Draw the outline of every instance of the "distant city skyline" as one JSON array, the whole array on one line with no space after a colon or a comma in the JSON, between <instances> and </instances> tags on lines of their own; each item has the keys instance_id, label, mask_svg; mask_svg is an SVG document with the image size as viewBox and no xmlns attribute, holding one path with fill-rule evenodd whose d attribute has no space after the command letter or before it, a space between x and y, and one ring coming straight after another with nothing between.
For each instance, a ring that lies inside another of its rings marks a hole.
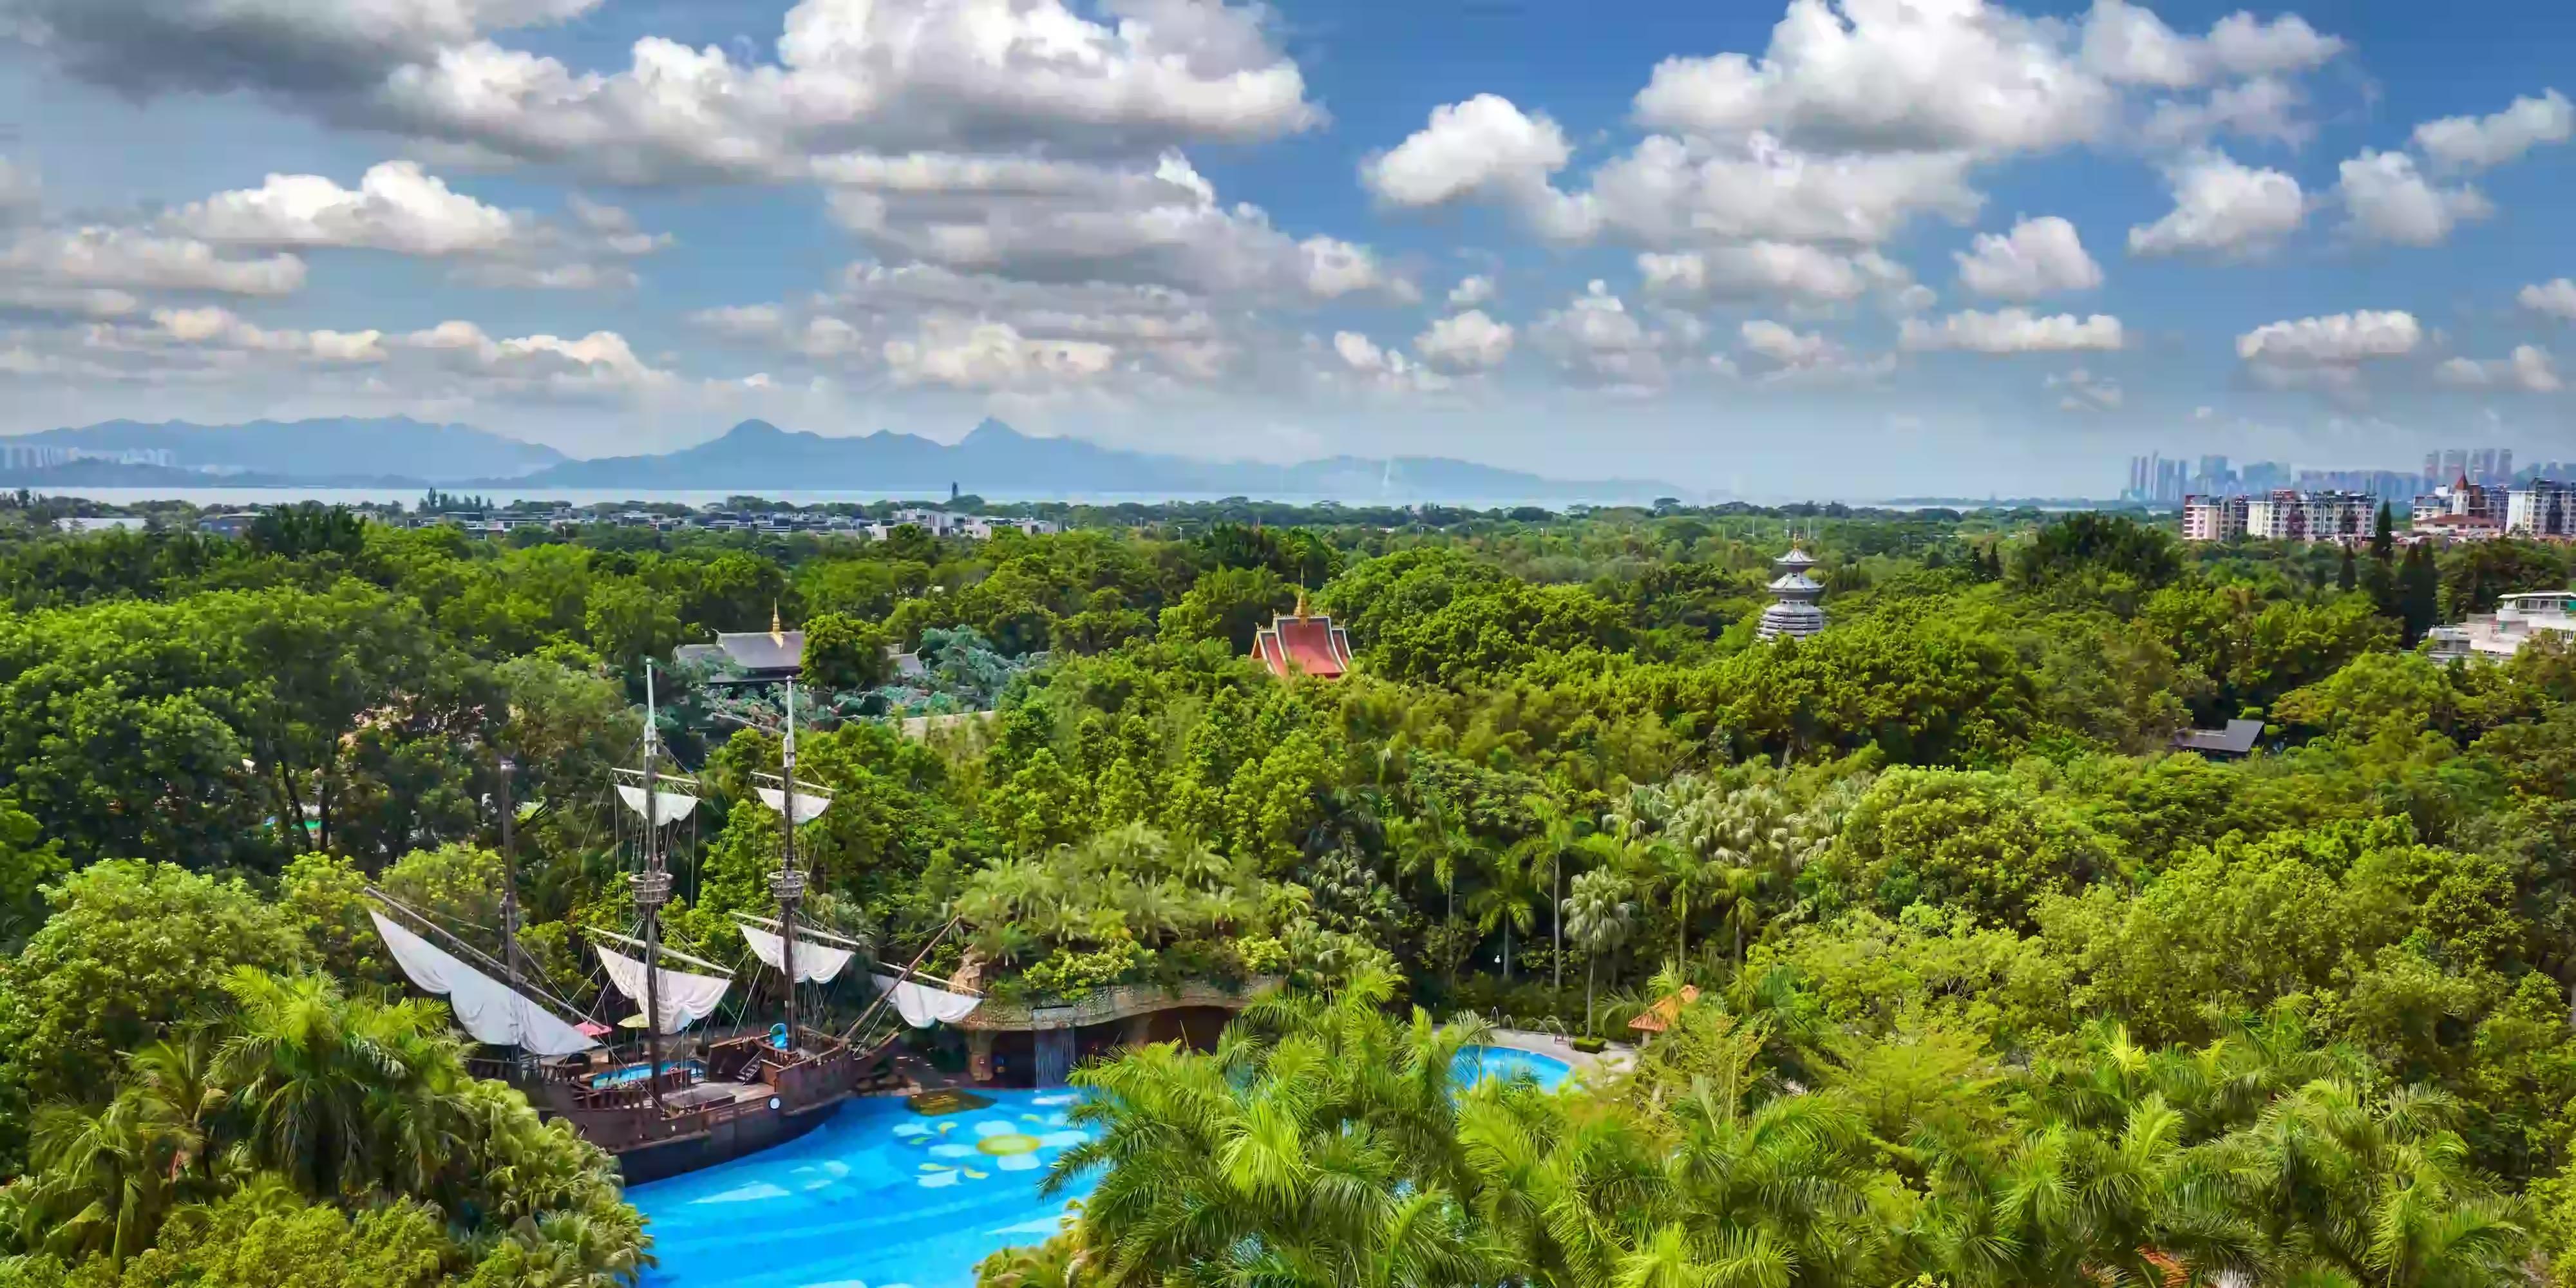
<instances>
[{"instance_id":1,"label":"distant city skyline","mask_svg":"<svg viewBox=\"0 0 2576 1288\"><path fill-rule=\"evenodd\" d=\"M2537 479L2576 480L2576 461L2532 461L2517 468L2514 449L2490 446L2471 448L2437 448L2425 453L2419 471L2255 461L2236 468L2223 453L2168 460L2156 452L2130 457L2126 485L2117 496L2122 500L2179 505L2186 497L2248 495L2278 489L2352 491L2392 500L2406 499L2463 481L2481 486L2506 487L2518 481Z\"/></svg>"}]
</instances>

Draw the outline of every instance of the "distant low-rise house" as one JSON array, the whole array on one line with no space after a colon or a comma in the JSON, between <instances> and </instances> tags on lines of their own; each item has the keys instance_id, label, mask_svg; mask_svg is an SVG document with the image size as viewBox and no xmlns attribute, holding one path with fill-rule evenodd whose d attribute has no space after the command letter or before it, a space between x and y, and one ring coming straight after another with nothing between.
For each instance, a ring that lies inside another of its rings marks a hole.
<instances>
[{"instance_id":1,"label":"distant low-rise house","mask_svg":"<svg viewBox=\"0 0 2576 1288\"><path fill-rule=\"evenodd\" d=\"M967 519L963 526L964 534L974 539L989 539L1001 531L1015 531L1030 535L1047 535L1059 531L1059 525L1047 521L1029 518L989 518L981 516Z\"/></svg>"},{"instance_id":2,"label":"distant low-rise house","mask_svg":"<svg viewBox=\"0 0 2576 1288\"><path fill-rule=\"evenodd\" d=\"M199 531L208 534L226 536L241 536L261 517L257 512L242 511L201 516L198 523Z\"/></svg>"},{"instance_id":3,"label":"distant low-rise house","mask_svg":"<svg viewBox=\"0 0 2576 1288\"><path fill-rule=\"evenodd\" d=\"M905 508L896 510L887 522L890 527L914 526L935 537L957 535L974 516L924 508Z\"/></svg>"},{"instance_id":4,"label":"distant low-rise house","mask_svg":"<svg viewBox=\"0 0 2576 1288\"><path fill-rule=\"evenodd\" d=\"M148 527L148 519L142 516L102 516L98 517L66 517L56 521L57 529L64 532L82 534L106 531L142 531Z\"/></svg>"},{"instance_id":5,"label":"distant low-rise house","mask_svg":"<svg viewBox=\"0 0 2576 1288\"><path fill-rule=\"evenodd\" d=\"M2435 627L2428 634L2430 657L2445 662L2480 658L2499 661L2512 657L2529 641L2543 634L2554 634L2576 641L2576 591L2516 593L2500 597L2496 613L2471 616L2458 625Z\"/></svg>"},{"instance_id":6,"label":"distant low-rise house","mask_svg":"<svg viewBox=\"0 0 2576 1288\"><path fill-rule=\"evenodd\" d=\"M2450 543L2477 540L2492 540L2504 535L2503 526L2493 519L2477 515L2440 513L2411 519L2409 535L2412 539Z\"/></svg>"}]
</instances>

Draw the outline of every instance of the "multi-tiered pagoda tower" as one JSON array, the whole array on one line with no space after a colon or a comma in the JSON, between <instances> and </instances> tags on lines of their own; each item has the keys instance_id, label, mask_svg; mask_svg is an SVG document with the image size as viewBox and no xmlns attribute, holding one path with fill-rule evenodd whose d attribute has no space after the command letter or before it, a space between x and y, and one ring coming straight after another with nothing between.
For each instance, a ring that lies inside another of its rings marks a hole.
<instances>
[{"instance_id":1,"label":"multi-tiered pagoda tower","mask_svg":"<svg viewBox=\"0 0 2576 1288\"><path fill-rule=\"evenodd\" d=\"M1780 638L1805 639L1821 631L1826 626L1826 615L1818 603L1824 592L1824 586L1806 574L1818 562L1794 545L1789 552L1773 562L1779 574L1767 587L1776 602L1764 610L1757 631L1759 640L1768 641Z\"/></svg>"}]
</instances>

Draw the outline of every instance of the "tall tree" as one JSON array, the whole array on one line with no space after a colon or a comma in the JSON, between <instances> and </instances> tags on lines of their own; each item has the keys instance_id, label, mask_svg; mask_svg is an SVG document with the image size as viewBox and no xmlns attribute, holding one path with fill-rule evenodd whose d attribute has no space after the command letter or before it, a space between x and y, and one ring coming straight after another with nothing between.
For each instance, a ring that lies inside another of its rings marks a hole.
<instances>
[{"instance_id":1,"label":"tall tree","mask_svg":"<svg viewBox=\"0 0 2576 1288\"><path fill-rule=\"evenodd\" d=\"M2411 646L2422 639L2440 620L2440 575L2430 547L2422 542L2409 547L2399 578L2399 597L2405 644Z\"/></svg>"},{"instance_id":2,"label":"tall tree","mask_svg":"<svg viewBox=\"0 0 2576 1288\"><path fill-rule=\"evenodd\" d=\"M1564 908L1567 928L1577 947L1586 957L1586 1035L1595 1032L1597 972L1602 959L1625 943L1635 928L1637 906L1630 897L1634 891L1626 874L1606 866L1576 875Z\"/></svg>"},{"instance_id":3,"label":"tall tree","mask_svg":"<svg viewBox=\"0 0 2576 1288\"><path fill-rule=\"evenodd\" d=\"M2396 584L2393 511L2388 503L2383 502L2377 511L2370 541L2371 566L2367 576L2367 586L2375 609L2380 616L2396 620L2402 616Z\"/></svg>"}]
</instances>

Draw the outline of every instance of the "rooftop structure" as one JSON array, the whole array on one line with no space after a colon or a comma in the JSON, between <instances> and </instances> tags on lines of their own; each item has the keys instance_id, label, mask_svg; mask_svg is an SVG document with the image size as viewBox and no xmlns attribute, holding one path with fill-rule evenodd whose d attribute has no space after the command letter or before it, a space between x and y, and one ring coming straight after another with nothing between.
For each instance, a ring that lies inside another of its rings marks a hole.
<instances>
[{"instance_id":1,"label":"rooftop structure","mask_svg":"<svg viewBox=\"0 0 2576 1288\"><path fill-rule=\"evenodd\" d=\"M1628 1027L1644 1036L1667 1032L1678 1021L1681 1010L1699 1000L1700 992L1695 985L1685 985L1678 993L1668 994L1631 1020Z\"/></svg>"},{"instance_id":2,"label":"rooftop structure","mask_svg":"<svg viewBox=\"0 0 2576 1288\"><path fill-rule=\"evenodd\" d=\"M1757 631L1757 638L1766 641L1782 638L1805 639L1825 629L1826 617L1818 602L1824 593L1824 586L1806 574L1818 562L1795 546L1773 563L1779 574L1767 587L1776 602L1764 610Z\"/></svg>"},{"instance_id":3,"label":"rooftop structure","mask_svg":"<svg viewBox=\"0 0 2576 1288\"><path fill-rule=\"evenodd\" d=\"M737 676L718 676L709 683L774 683L796 677L801 672L805 632L783 630L780 619L774 610L772 626L767 632L719 633L713 644L682 645L674 651L674 660L682 663L721 661L742 672Z\"/></svg>"},{"instance_id":4,"label":"rooftop structure","mask_svg":"<svg viewBox=\"0 0 2576 1288\"><path fill-rule=\"evenodd\" d=\"M1258 629L1251 654L1277 677L1286 678L1293 673L1324 679L1338 678L1352 668L1352 653L1345 629L1336 625L1328 615L1310 614L1305 595L1301 590L1294 614L1275 616L1272 625Z\"/></svg>"},{"instance_id":5,"label":"rooftop structure","mask_svg":"<svg viewBox=\"0 0 2576 1288\"><path fill-rule=\"evenodd\" d=\"M2514 655L2526 642L2544 633L2565 636L2576 644L2576 591L2517 593L2501 597L2495 614L2471 616L2459 625L2436 627L2429 632L2430 654L2438 662L2481 658L2500 661Z\"/></svg>"},{"instance_id":6,"label":"rooftop structure","mask_svg":"<svg viewBox=\"0 0 2576 1288\"><path fill-rule=\"evenodd\" d=\"M2250 754L2265 727L2261 720L2240 719L2228 721L2221 730L2188 729L2177 732L2171 743L2173 750L2196 752L2208 757L2232 759Z\"/></svg>"}]
</instances>

